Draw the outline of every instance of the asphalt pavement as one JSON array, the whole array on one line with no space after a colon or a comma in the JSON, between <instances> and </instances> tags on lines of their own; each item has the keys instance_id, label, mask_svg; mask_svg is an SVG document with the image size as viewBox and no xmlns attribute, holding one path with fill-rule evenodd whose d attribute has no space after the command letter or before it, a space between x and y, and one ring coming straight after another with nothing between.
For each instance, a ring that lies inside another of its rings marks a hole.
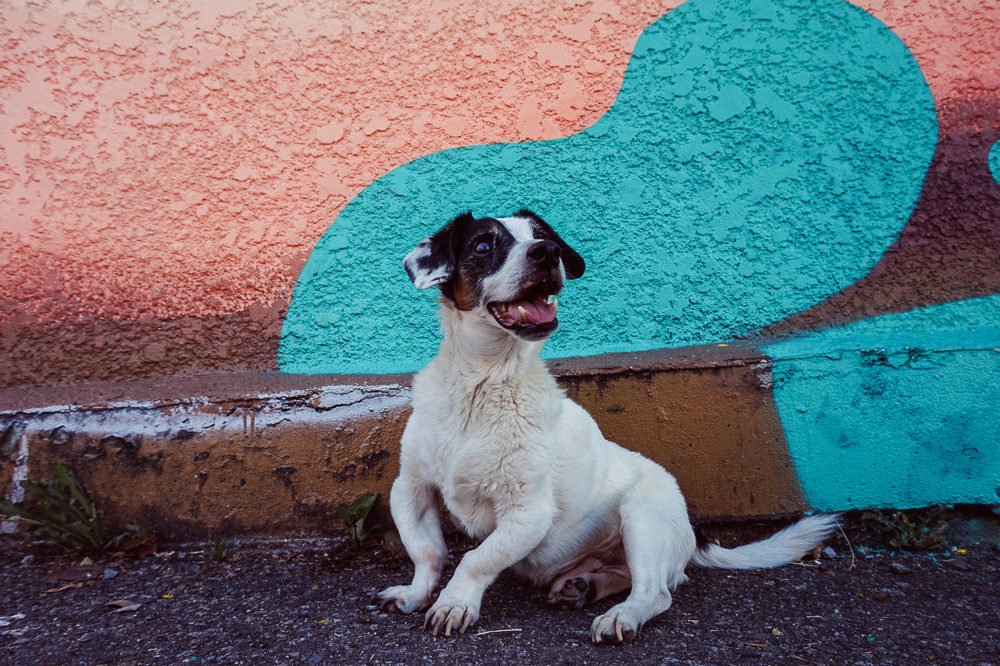
<instances>
[{"instance_id":1,"label":"asphalt pavement","mask_svg":"<svg viewBox=\"0 0 1000 666\"><path fill-rule=\"evenodd\" d=\"M409 580L413 567L374 539L359 549L343 541L244 542L227 546L223 561L201 546L161 546L158 553L139 558L115 558L81 561L78 557L37 555L8 538L0 555L0 662L12 664L503 664L623 664L995 664L1000 663L1000 550L995 542L947 544L928 552L906 553L881 544L847 540L848 533L833 539L819 558L767 571L735 571L689 568L690 581L675 591L673 608L647 624L633 645L592 646L587 635L592 619L616 602L613 598L576 612L550 607L542 593L506 573L487 591L479 624L463 636L433 637L422 628L423 616L382 613L370 601L371 591ZM456 552L467 546L453 539Z\"/></svg>"}]
</instances>

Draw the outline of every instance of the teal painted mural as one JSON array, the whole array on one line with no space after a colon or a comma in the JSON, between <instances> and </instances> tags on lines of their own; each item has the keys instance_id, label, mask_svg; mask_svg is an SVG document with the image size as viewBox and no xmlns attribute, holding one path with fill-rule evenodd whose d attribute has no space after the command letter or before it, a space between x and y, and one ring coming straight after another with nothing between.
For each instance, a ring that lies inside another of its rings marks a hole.
<instances>
[{"instance_id":1,"label":"teal painted mural","mask_svg":"<svg viewBox=\"0 0 1000 666\"><path fill-rule=\"evenodd\" d=\"M665 15L641 34L613 107L596 124L573 136L547 141L462 147L422 157L383 176L350 202L317 246L299 279L282 334L279 363L286 372L386 373L416 371L434 354L438 340L433 293L414 290L399 263L410 247L462 211L501 217L527 206L547 220L586 258L589 271L560 297L561 327L545 347L547 358L678 347L752 336L779 321L787 338L762 348L772 363L773 393L791 458L810 506L827 511L871 506L912 507L936 503L1000 503L1000 295L968 299L993 292L993 282L967 279L990 262L1000 170L1000 142L988 149L989 171L965 169L966 154L939 136L931 92L911 54L894 34L869 14L841 0L692 0ZM801 315L826 308L847 315L819 318L824 330L796 323ZM879 317L843 303L874 293ZM924 289L912 290L899 273L928 275ZM918 249L936 243L941 252L930 266Z\"/></svg>"},{"instance_id":2,"label":"teal painted mural","mask_svg":"<svg viewBox=\"0 0 1000 666\"><path fill-rule=\"evenodd\" d=\"M765 352L773 359L774 393L789 449L809 504L821 510L840 510L867 506L916 507L934 503L1000 503L1000 294L995 296L943 304L856 322L765 347Z\"/></svg>"},{"instance_id":3,"label":"teal painted mural","mask_svg":"<svg viewBox=\"0 0 1000 666\"><path fill-rule=\"evenodd\" d=\"M995 180L1000 184L1000 141L999 141L993 145L988 156L988 161L991 172Z\"/></svg>"},{"instance_id":4,"label":"teal painted mural","mask_svg":"<svg viewBox=\"0 0 1000 666\"><path fill-rule=\"evenodd\" d=\"M414 244L462 211L501 217L528 206L548 221L588 260L588 272L561 297L561 328L545 347L547 357L583 356L713 342L748 333L811 306L864 276L901 231L912 211L936 145L937 123L931 93L912 55L892 32L869 14L841 0L690 0L651 25L638 40L616 102L602 119L577 135L550 141L472 146L429 155L398 168L370 185L348 204L314 250L299 279L282 331L278 363L285 372L389 373L417 370L435 353L438 338L433 294L412 289L399 262Z\"/></svg>"}]
</instances>

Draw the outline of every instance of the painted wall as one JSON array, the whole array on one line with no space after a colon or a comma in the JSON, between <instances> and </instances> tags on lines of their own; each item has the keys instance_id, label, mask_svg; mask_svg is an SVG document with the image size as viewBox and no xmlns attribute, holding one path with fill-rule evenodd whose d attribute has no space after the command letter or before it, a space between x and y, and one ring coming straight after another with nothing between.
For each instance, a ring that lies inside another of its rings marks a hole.
<instances>
[{"instance_id":1,"label":"painted wall","mask_svg":"<svg viewBox=\"0 0 1000 666\"><path fill-rule=\"evenodd\" d=\"M317 242L351 198L381 175L422 155L469 143L536 140L573 134L598 120L612 104L638 34L671 6L658 3L524 1L492 3L453 0L404 3L277 1L192 2L40 3L13 0L0 6L0 276L0 387L153 377L169 374L276 369L280 329L298 274Z\"/></svg>"},{"instance_id":2,"label":"painted wall","mask_svg":"<svg viewBox=\"0 0 1000 666\"><path fill-rule=\"evenodd\" d=\"M787 450L809 504L818 508L997 500L1000 475L997 296L1000 291L1000 11L986 3L827 0L643 2L428 2L386 7L379 3L151 3L129 0L111 7L90 3L0 5L0 266L0 386L12 389L223 372L399 372L420 368L436 347L433 295L411 289L398 262L408 248L460 211L499 216L530 205L588 259L588 273L561 298L562 328L545 350L552 358L746 341L761 348Z\"/></svg>"},{"instance_id":3,"label":"painted wall","mask_svg":"<svg viewBox=\"0 0 1000 666\"><path fill-rule=\"evenodd\" d=\"M432 294L419 293L399 276L399 257L460 211L505 217L524 205L544 217L593 267L561 295L561 330L545 347L550 358L710 343L745 335L817 304L866 275L909 220L934 151L937 129L932 96L916 62L901 41L876 18L840 0L758 3L691 0L653 23L639 38L614 105L598 122L579 133L560 140L475 146L436 153L395 169L354 198L315 249L299 280L284 327L279 356L283 370L294 372L401 372L418 370L433 354L438 343Z\"/></svg>"},{"instance_id":4,"label":"painted wall","mask_svg":"<svg viewBox=\"0 0 1000 666\"><path fill-rule=\"evenodd\" d=\"M913 507L934 503L1000 503L1000 294L880 316L808 334L763 347L773 361L774 395L790 454L810 505L831 510L871 506Z\"/></svg>"},{"instance_id":5,"label":"painted wall","mask_svg":"<svg viewBox=\"0 0 1000 666\"><path fill-rule=\"evenodd\" d=\"M675 2L431 2L394 6L390 3L169 3L30 3L17 0L0 5L0 266L0 387L277 368L280 331L301 268L333 221L349 226L343 209L367 186L399 166L453 147L574 137L606 127L639 35L654 23L666 29L688 20L701 27L684 35L685 44L707 46L710 5L697 2L672 19ZM912 58L934 98L939 140L914 211L874 271L863 271L879 253L870 249L810 298L786 297L801 313L780 302L755 322L751 307L737 323L718 318L711 333L722 338L767 321L779 333L997 291L1000 232L995 216L996 186L986 157L998 138L997 12L984 3L857 2L873 19L840 3L798 5L809 14L802 37L843 34L844 24L827 20L844 14L878 34L877 45L909 52L899 64L913 75ZM686 322L704 320L722 295L710 270L750 285L751 305L756 285L771 267L758 256L731 266L727 251L709 255L645 285L611 294L588 287L603 315L644 345L677 345L698 336ZM664 88L678 103L722 112L720 64L686 61L670 65L681 77ZM667 146L679 161L669 194L726 156L708 141ZM606 227L577 240L592 262L614 255L614 247L597 242L631 219L594 221ZM766 91L727 121L749 131L766 113ZM656 188L636 180L614 183L625 198L663 205ZM712 127L708 110L685 117L680 108L670 111L691 137ZM773 11L767 3L749 3L739 18L758 31ZM727 103L742 106L740 67L764 67L757 52L748 64L736 63ZM592 353L582 340L554 341L553 351ZM696 70L717 88L684 96ZM716 245L728 218L714 217L706 248ZM398 281L394 257L368 269ZM416 233L431 228L441 220L407 215ZM669 249L697 256L698 240L693 234L687 247L677 238ZM832 55L801 53L800 73ZM774 54L788 64L798 57L787 39ZM785 265L777 285L807 278ZM415 368L432 344L425 339L408 365ZM704 293L685 289L684 275L697 276ZM624 324L637 306L643 319L635 331ZM748 197L737 193L728 203L735 216ZM841 292L825 302L820 295L840 282ZM580 191L612 189L611 183L582 185ZM760 138L781 135L773 120ZM616 268L604 263L598 280Z\"/></svg>"},{"instance_id":6,"label":"painted wall","mask_svg":"<svg viewBox=\"0 0 1000 666\"><path fill-rule=\"evenodd\" d=\"M941 129L931 90L911 49L877 17L840 0L764 2L691 0L658 19L638 40L614 105L599 121L575 135L555 140L474 146L435 153L393 170L354 198L317 246L299 279L278 350L281 367L290 372L396 372L416 370L433 355L437 342L431 298L396 278L396 259L458 210L501 217L527 205L555 226L592 268L561 295L561 329L545 349L553 358L709 344L737 337L759 339L773 367L775 398L790 456L810 505L823 509L1000 501L1000 321L997 296L958 301L1000 291L1000 199L996 177L998 79L970 107L990 113L991 128L960 139ZM790 339L768 345L772 335Z\"/></svg>"}]
</instances>

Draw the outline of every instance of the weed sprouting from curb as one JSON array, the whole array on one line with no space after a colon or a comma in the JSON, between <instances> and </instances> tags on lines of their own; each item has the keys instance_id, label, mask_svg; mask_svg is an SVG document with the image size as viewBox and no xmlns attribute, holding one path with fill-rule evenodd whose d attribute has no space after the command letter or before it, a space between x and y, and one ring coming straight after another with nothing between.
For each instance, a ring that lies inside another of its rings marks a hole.
<instances>
[{"instance_id":1,"label":"weed sprouting from curb","mask_svg":"<svg viewBox=\"0 0 1000 666\"><path fill-rule=\"evenodd\" d=\"M378 497L378 493L367 493L360 496L348 507L341 507L337 509L337 515L348 529L356 547L367 537L366 521L371 510Z\"/></svg>"},{"instance_id":2,"label":"weed sprouting from curb","mask_svg":"<svg viewBox=\"0 0 1000 666\"><path fill-rule=\"evenodd\" d=\"M220 563L225 561L229 558L228 549L230 542L228 538L220 537L215 539L211 545L206 545L203 552L209 558L214 562Z\"/></svg>"},{"instance_id":3,"label":"weed sprouting from curb","mask_svg":"<svg viewBox=\"0 0 1000 666\"><path fill-rule=\"evenodd\" d=\"M128 525L126 531L109 538L102 513L89 497L73 471L68 467L57 465L50 470L52 479L42 478L36 483L26 480L19 483L29 496L19 503L0 500L0 513L29 526L26 537L33 545L48 549L56 548L93 555L137 550L155 541L155 535L146 533L135 525Z\"/></svg>"},{"instance_id":4,"label":"weed sprouting from curb","mask_svg":"<svg viewBox=\"0 0 1000 666\"><path fill-rule=\"evenodd\" d=\"M880 537L890 545L896 548L913 551L922 551L929 550L942 546L945 542L944 532L949 524L939 516L948 508L940 505L921 509L901 510L897 511L880 509L870 509L861 514L862 525L872 534Z\"/></svg>"}]
</instances>

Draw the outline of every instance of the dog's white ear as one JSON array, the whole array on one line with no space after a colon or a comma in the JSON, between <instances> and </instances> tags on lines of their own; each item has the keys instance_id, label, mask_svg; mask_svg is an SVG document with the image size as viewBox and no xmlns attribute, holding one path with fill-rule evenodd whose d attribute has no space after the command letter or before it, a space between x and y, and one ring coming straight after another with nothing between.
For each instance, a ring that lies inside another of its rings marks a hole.
<instances>
[{"instance_id":1,"label":"dog's white ear","mask_svg":"<svg viewBox=\"0 0 1000 666\"><path fill-rule=\"evenodd\" d=\"M410 279L418 289L426 289L444 283L452 277L454 270L454 261L450 258L435 257L432 241L433 236L422 241L404 257L403 264Z\"/></svg>"},{"instance_id":2,"label":"dog's white ear","mask_svg":"<svg viewBox=\"0 0 1000 666\"><path fill-rule=\"evenodd\" d=\"M452 278L455 268L455 255L453 245L454 231L457 225L473 220L472 215L470 211L458 217L436 233L422 241L403 258L403 265L410 279L418 289L425 289L445 283Z\"/></svg>"}]
</instances>

